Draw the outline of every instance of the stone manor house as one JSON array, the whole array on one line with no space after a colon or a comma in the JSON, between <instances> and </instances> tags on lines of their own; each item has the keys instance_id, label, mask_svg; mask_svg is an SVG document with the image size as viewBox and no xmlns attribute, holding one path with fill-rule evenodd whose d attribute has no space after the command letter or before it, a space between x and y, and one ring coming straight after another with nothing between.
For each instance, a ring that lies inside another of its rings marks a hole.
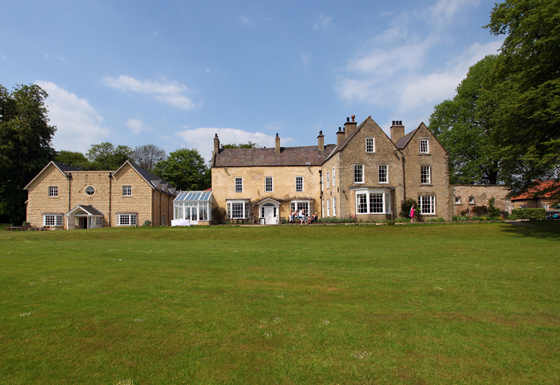
<instances>
[{"instance_id":1,"label":"stone manor house","mask_svg":"<svg viewBox=\"0 0 560 385\"><path fill-rule=\"evenodd\" d=\"M213 206L226 208L228 219L258 221L268 224L279 223L281 218L288 218L290 210L304 209L307 215L316 211L320 217L356 218L363 221L393 219L399 216L401 203L409 197L417 201L425 218L440 217L450 221L452 213L452 194L449 183L448 153L423 123L406 135L401 121L393 121L389 137L370 116L358 125L353 115L336 134L337 143L325 145L323 133L319 133L317 146L282 147L277 133L275 148L228 149L221 147L217 133L214 139L214 153L212 161L212 190Z\"/></svg>"}]
</instances>

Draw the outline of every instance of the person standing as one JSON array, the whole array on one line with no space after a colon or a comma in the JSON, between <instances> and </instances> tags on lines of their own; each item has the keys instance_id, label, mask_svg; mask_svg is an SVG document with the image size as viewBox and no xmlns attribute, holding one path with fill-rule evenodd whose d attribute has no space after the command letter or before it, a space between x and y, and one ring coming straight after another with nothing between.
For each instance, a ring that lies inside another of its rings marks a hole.
<instances>
[{"instance_id":1,"label":"person standing","mask_svg":"<svg viewBox=\"0 0 560 385\"><path fill-rule=\"evenodd\" d=\"M413 206L411 207L409 215L411 219L411 223L414 223L413 220L414 219L415 205L411 205Z\"/></svg>"}]
</instances>

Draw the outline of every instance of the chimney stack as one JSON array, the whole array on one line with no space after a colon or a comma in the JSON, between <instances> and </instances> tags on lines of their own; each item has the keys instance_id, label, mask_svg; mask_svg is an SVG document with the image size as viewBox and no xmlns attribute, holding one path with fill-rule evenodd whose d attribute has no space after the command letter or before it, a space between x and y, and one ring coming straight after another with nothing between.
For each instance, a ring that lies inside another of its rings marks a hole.
<instances>
[{"instance_id":1,"label":"chimney stack","mask_svg":"<svg viewBox=\"0 0 560 385\"><path fill-rule=\"evenodd\" d=\"M392 121L392 125L390 128L391 140L395 143L401 138L404 136L405 127L402 125L402 121Z\"/></svg>"},{"instance_id":2,"label":"chimney stack","mask_svg":"<svg viewBox=\"0 0 560 385\"><path fill-rule=\"evenodd\" d=\"M351 115L352 121L350 121L350 118L347 118L347 122L343 125L345 126L346 136L348 136L356 129L357 125L357 123L353 120L355 119L355 115Z\"/></svg>"},{"instance_id":3,"label":"chimney stack","mask_svg":"<svg viewBox=\"0 0 560 385\"><path fill-rule=\"evenodd\" d=\"M280 154L280 138L278 134L279 133L276 133L275 144L275 152L276 154Z\"/></svg>"},{"instance_id":4,"label":"chimney stack","mask_svg":"<svg viewBox=\"0 0 560 385\"><path fill-rule=\"evenodd\" d=\"M344 132L341 127L339 127L339 131L337 133L337 146L338 146L345 140L346 136L345 130Z\"/></svg>"},{"instance_id":5,"label":"chimney stack","mask_svg":"<svg viewBox=\"0 0 560 385\"><path fill-rule=\"evenodd\" d=\"M220 147L220 142L217 133L215 134L214 143L214 154L217 155L219 151Z\"/></svg>"},{"instance_id":6,"label":"chimney stack","mask_svg":"<svg viewBox=\"0 0 560 385\"><path fill-rule=\"evenodd\" d=\"M321 130L318 137L318 147L319 151L324 151L324 135L323 135Z\"/></svg>"}]
</instances>

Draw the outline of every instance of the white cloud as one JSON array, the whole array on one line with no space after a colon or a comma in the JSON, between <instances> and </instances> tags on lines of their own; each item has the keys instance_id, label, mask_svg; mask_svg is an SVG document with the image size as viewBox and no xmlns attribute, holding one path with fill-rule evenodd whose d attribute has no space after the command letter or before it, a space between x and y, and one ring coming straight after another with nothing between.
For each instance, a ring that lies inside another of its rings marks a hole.
<instances>
[{"instance_id":1,"label":"white cloud","mask_svg":"<svg viewBox=\"0 0 560 385\"><path fill-rule=\"evenodd\" d=\"M145 126L143 124L140 119L136 119L130 118L126 123L126 124L131 130L134 134L140 134L140 133L149 131L149 129Z\"/></svg>"},{"instance_id":2,"label":"white cloud","mask_svg":"<svg viewBox=\"0 0 560 385\"><path fill-rule=\"evenodd\" d=\"M244 24L247 24L251 21L246 17L241 17L241 19Z\"/></svg>"},{"instance_id":3,"label":"white cloud","mask_svg":"<svg viewBox=\"0 0 560 385\"><path fill-rule=\"evenodd\" d=\"M209 162L214 147L214 137L217 133L221 144L229 144L234 143L238 144L250 141L257 144L262 147L271 147L275 146L275 135L269 135L259 132L254 133L232 128L198 128L194 129L188 129L176 132L176 135L184 141L186 147L198 149L201 155ZM281 143L283 147L294 140L289 138L281 138Z\"/></svg>"},{"instance_id":4,"label":"white cloud","mask_svg":"<svg viewBox=\"0 0 560 385\"><path fill-rule=\"evenodd\" d=\"M155 99L161 102L165 103L187 110L199 107L190 99L182 94L189 91L187 86L174 81L168 81L164 79L161 81L156 81L150 80L142 81L126 75L122 75L117 78L106 76L102 78L103 83L108 86L124 91L132 91L140 93L154 95Z\"/></svg>"},{"instance_id":5,"label":"white cloud","mask_svg":"<svg viewBox=\"0 0 560 385\"><path fill-rule=\"evenodd\" d=\"M332 19L330 16L326 16L322 14L321 13L318 17L317 21L314 24L314 29L324 29L328 28Z\"/></svg>"},{"instance_id":6,"label":"white cloud","mask_svg":"<svg viewBox=\"0 0 560 385\"><path fill-rule=\"evenodd\" d=\"M51 82L41 80L34 82L46 90L49 96L46 101L48 106L49 112L50 123L58 127L54 137L53 146L58 150L87 152L92 144L99 143L105 140L109 135L109 129L103 126L104 119L86 99L82 99L55 84Z\"/></svg>"},{"instance_id":7,"label":"white cloud","mask_svg":"<svg viewBox=\"0 0 560 385\"><path fill-rule=\"evenodd\" d=\"M427 17L430 23L434 24L438 24L440 26L449 25L453 20L454 16L458 14L461 9L468 7L478 7L480 3L480 0L438 0L436 4L432 7L428 8L427 13Z\"/></svg>"},{"instance_id":8,"label":"white cloud","mask_svg":"<svg viewBox=\"0 0 560 385\"><path fill-rule=\"evenodd\" d=\"M308 52L302 54L302 61L303 65L310 65L312 62L312 53L308 51Z\"/></svg>"}]
</instances>

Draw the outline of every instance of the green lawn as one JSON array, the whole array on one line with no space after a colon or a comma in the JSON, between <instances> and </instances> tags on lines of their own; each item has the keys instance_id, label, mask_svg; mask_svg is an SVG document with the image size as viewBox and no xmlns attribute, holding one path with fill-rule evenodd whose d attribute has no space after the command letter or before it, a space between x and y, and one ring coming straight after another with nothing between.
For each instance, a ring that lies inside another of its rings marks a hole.
<instances>
[{"instance_id":1,"label":"green lawn","mask_svg":"<svg viewBox=\"0 0 560 385\"><path fill-rule=\"evenodd\" d=\"M496 223L395 226L315 226L173 228L134 228L37 232L0 232L0 384L190 384L194 383L287 384L560 384L560 223L544 222L523 226Z\"/></svg>"}]
</instances>

